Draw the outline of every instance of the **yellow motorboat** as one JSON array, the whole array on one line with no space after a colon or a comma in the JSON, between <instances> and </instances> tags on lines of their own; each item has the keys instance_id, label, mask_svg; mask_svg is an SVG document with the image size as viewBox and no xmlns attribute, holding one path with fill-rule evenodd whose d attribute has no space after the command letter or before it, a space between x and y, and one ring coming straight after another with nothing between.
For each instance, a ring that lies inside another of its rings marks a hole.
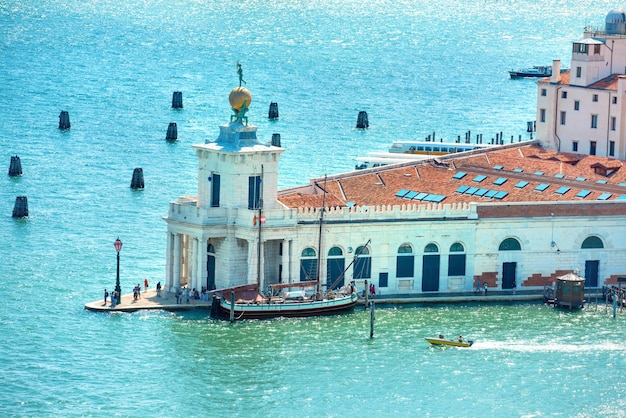
<instances>
[{"instance_id":1,"label":"yellow motorboat","mask_svg":"<svg viewBox=\"0 0 626 418\"><path fill-rule=\"evenodd\" d=\"M461 338L454 340L449 340L442 338L425 338L430 344L438 346L444 346L467 347L471 347L474 341L469 340L465 340Z\"/></svg>"}]
</instances>

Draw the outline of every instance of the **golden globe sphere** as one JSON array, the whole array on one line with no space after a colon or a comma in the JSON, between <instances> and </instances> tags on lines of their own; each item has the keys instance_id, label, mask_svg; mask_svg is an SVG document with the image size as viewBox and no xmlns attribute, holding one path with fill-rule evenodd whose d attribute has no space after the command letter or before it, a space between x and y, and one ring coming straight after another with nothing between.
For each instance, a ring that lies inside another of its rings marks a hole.
<instances>
[{"instance_id":1,"label":"golden globe sphere","mask_svg":"<svg viewBox=\"0 0 626 418\"><path fill-rule=\"evenodd\" d=\"M231 106L234 110L239 111L243 107L245 102L247 107L249 107L251 103L252 99L252 95L246 88L242 87L236 87L232 89L229 95L229 101Z\"/></svg>"}]
</instances>

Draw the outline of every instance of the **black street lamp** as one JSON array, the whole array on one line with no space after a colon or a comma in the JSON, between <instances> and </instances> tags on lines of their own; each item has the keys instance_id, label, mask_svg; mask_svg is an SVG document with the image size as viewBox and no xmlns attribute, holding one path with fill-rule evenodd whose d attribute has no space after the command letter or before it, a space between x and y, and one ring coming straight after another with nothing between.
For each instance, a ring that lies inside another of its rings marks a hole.
<instances>
[{"instance_id":1,"label":"black street lamp","mask_svg":"<svg viewBox=\"0 0 626 418\"><path fill-rule=\"evenodd\" d=\"M122 242L118 237L115 242L114 246L117 252L117 267L116 282L115 291L117 295L117 304L121 304L121 297L120 276L119 272L120 260L120 251L122 247Z\"/></svg>"}]
</instances>

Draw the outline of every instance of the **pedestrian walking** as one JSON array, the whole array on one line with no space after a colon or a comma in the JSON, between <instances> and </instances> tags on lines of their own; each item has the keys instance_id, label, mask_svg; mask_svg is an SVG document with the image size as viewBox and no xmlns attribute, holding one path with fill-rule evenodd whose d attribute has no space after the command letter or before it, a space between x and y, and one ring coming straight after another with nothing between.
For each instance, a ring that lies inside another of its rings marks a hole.
<instances>
[{"instance_id":1,"label":"pedestrian walking","mask_svg":"<svg viewBox=\"0 0 626 418\"><path fill-rule=\"evenodd\" d=\"M147 278L145 280L144 278L144 283L145 291L147 292L149 285Z\"/></svg>"},{"instance_id":2,"label":"pedestrian walking","mask_svg":"<svg viewBox=\"0 0 626 418\"><path fill-rule=\"evenodd\" d=\"M161 297L161 285L160 281L159 281L156 286L156 290L158 298L159 297Z\"/></svg>"},{"instance_id":3,"label":"pedestrian walking","mask_svg":"<svg viewBox=\"0 0 626 418\"><path fill-rule=\"evenodd\" d=\"M106 305L108 296L109 296L109 294L106 288L104 290L104 305Z\"/></svg>"}]
</instances>

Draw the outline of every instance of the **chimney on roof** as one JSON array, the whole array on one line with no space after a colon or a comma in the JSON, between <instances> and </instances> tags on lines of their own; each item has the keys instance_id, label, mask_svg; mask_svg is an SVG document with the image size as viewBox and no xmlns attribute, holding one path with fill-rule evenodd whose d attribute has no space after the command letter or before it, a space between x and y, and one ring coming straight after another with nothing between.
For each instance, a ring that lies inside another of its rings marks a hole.
<instances>
[{"instance_id":1,"label":"chimney on roof","mask_svg":"<svg viewBox=\"0 0 626 418\"><path fill-rule=\"evenodd\" d=\"M618 78L618 83L617 96L620 97L618 100L621 100L621 95L622 96L626 94L626 75L619 75Z\"/></svg>"},{"instance_id":2,"label":"chimney on roof","mask_svg":"<svg viewBox=\"0 0 626 418\"><path fill-rule=\"evenodd\" d=\"M561 80L560 64L560 60L556 59L554 59L552 65L552 71L550 81L552 83L559 83Z\"/></svg>"}]
</instances>

